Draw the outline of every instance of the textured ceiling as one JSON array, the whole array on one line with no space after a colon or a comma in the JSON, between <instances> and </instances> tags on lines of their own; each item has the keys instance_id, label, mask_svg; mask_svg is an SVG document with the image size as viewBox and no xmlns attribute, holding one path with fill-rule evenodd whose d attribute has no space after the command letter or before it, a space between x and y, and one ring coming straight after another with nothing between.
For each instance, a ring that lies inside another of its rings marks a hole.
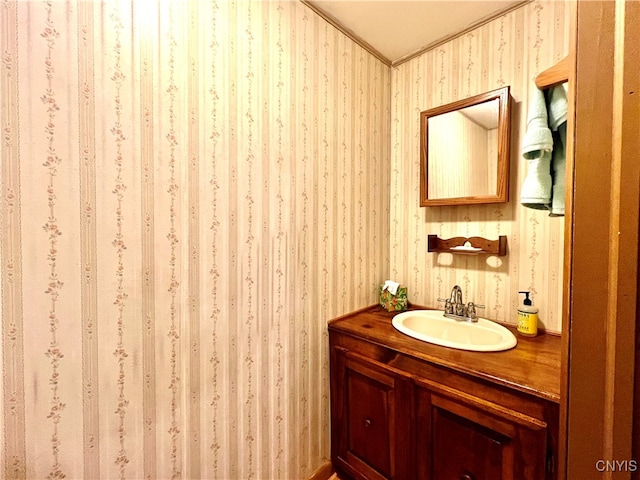
<instances>
[{"instance_id":1,"label":"textured ceiling","mask_svg":"<svg viewBox=\"0 0 640 480\"><path fill-rule=\"evenodd\" d=\"M501 0L484 1L456 0L445 1L439 0L302 0L308 5L324 14L353 36L369 45L390 63L394 63L443 39L451 37L479 23L513 7L528 2Z\"/></svg>"}]
</instances>

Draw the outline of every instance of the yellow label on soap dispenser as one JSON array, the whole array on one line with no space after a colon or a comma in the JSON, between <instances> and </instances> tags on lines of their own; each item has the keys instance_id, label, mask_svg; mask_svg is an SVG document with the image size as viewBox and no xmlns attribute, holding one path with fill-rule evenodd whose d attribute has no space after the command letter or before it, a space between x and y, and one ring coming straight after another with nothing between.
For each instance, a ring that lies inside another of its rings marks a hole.
<instances>
[{"instance_id":1,"label":"yellow label on soap dispenser","mask_svg":"<svg viewBox=\"0 0 640 480\"><path fill-rule=\"evenodd\" d=\"M525 312L518 309L518 320L517 331L521 334L527 336L536 336L538 329L538 314L536 313Z\"/></svg>"}]
</instances>

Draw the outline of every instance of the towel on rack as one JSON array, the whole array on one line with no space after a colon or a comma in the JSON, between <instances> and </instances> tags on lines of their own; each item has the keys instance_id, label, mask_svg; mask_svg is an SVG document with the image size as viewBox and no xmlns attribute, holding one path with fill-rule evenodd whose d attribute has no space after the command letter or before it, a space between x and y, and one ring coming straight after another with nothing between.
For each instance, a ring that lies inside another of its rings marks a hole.
<instances>
[{"instance_id":1,"label":"towel on rack","mask_svg":"<svg viewBox=\"0 0 640 480\"><path fill-rule=\"evenodd\" d=\"M565 194L566 172L566 137L568 102L568 86L566 82L550 89L548 93L549 126L553 133L554 143L552 158L553 192L550 216L562 216L565 212Z\"/></svg>"},{"instance_id":2,"label":"towel on rack","mask_svg":"<svg viewBox=\"0 0 640 480\"><path fill-rule=\"evenodd\" d=\"M521 191L521 203L525 206L536 209L548 209L551 203L552 187L551 166L551 153L553 146L553 140L551 131L548 126L548 115L545 97L543 91L535 87L533 90L527 120L527 127L522 146L522 156L528 160L527 174Z\"/></svg>"},{"instance_id":3,"label":"towel on rack","mask_svg":"<svg viewBox=\"0 0 640 480\"><path fill-rule=\"evenodd\" d=\"M566 83L549 88L548 93L548 125L551 131L557 131L560 125L567 121L568 103L567 99L568 91L567 93L568 87Z\"/></svg>"},{"instance_id":4,"label":"towel on rack","mask_svg":"<svg viewBox=\"0 0 640 480\"><path fill-rule=\"evenodd\" d=\"M532 95L527 124L527 131L524 138L522 148L522 155L527 161L528 167L527 174L522 188L521 199L523 206L536 209L549 209L551 216L557 216L564 215L564 209L566 161L565 149L566 141L567 101L567 85L563 84L550 88L546 93L534 86Z\"/></svg>"},{"instance_id":5,"label":"towel on rack","mask_svg":"<svg viewBox=\"0 0 640 480\"><path fill-rule=\"evenodd\" d=\"M551 132L548 125L548 117L546 101L543 91L535 87L533 90L527 120L527 127L522 146L522 154L524 158L532 160L541 157L545 151L551 151L553 147L553 141Z\"/></svg>"},{"instance_id":6,"label":"towel on rack","mask_svg":"<svg viewBox=\"0 0 640 480\"><path fill-rule=\"evenodd\" d=\"M565 213L565 194L566 172L566 155L565 151L566 145L566 132L567 124L566 121L558 125L558 131L553 133L555 138L552 162L553 173L552 192L552 200L550 216L563 216Z\"/></svg>"},{"instance_id":7,"label":"towel on rack","mask_svg":"<svg viewBox=\"0 0 640 480\"><path fill-rule=\"evenodd\" d=\"M553 180L551 174L551 160L552 156L551 151L545 150L541 150L540 156L528 161L528 171L522 188L521 199L521 204L526 207L534 209L548 210L551 204Z\"/></svg>"}]
</instances>

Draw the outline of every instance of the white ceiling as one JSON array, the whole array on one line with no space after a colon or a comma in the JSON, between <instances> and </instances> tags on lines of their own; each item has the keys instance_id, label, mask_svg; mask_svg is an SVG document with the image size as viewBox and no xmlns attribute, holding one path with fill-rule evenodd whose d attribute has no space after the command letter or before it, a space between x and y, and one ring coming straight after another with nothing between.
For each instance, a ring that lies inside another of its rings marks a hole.
<instances>
[{"instance_id":1,"label":"white ceiling","mask_svg":"<svg viewBox=\"0 0 640 480\"><path fill-rule=\"evenodd\" d=\"M527 2L506 0L369 0L302 0L307 4L324 13L342 28L374 48L390 63L397 61L437 43L443 39L451 37L481 22L515 6Z\"/></svg>"}]
</instances>

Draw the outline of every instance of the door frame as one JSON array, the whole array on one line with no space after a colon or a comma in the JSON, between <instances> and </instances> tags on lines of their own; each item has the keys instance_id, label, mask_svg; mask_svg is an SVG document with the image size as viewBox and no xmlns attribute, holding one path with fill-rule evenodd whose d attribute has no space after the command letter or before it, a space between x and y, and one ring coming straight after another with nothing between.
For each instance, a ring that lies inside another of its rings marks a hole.
<instances>
[{"instance_id":1,"label":"door frame","mask_svg":"<svg viewBox=\"0 0 640 480\"><path fill-rule=\"evenodd\" d=\"M594 478L640 478L640 447L632 441L640 436L640 325L638 309L638 291L640 199L640 74L637 67L640 63L640 1L576 1L575 20L571 41L575 68L569 75L570 86L569 137L567 155L567 216L565 220L565 249L563 325L563 360L560 415L559 479ZM630 460L636 460L638 468L633 472Z\"/></svg>"}]
</instances>

